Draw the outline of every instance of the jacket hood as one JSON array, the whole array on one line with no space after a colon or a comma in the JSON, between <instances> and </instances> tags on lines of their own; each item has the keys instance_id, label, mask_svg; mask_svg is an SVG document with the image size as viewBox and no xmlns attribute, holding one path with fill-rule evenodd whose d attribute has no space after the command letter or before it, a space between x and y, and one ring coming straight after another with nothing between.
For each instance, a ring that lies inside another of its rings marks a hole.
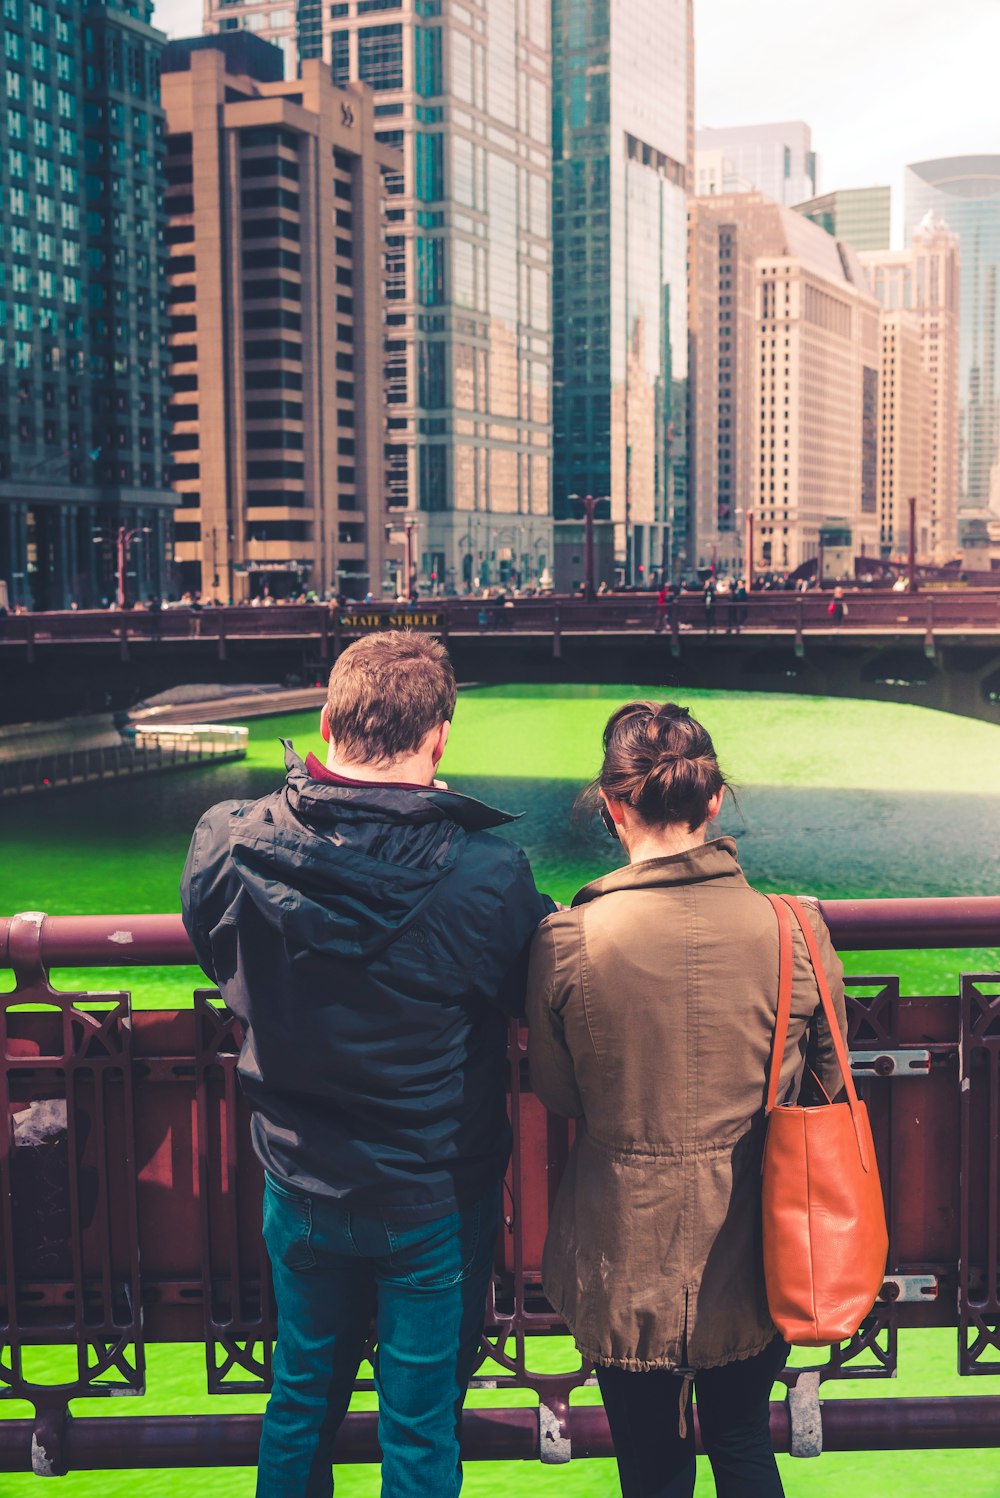
<instances>
[{"instance_id":1,"label":"jacket hood","mask_svg":"<svg viewBox=\"0 0 1000 1498\"><path fill-rule=\"evenodd\" d=\"M680 853L626 865L584 886L575 896L572 903L574 908L612 892L630 889L690 884L726 879L745 884L746 880L738 861L736 843L731 837L720 837Z\"/></svg>"},{"instance_id":2,"label":"jacket hood","mask_svg":"<svg viewBox=\"0 0 1000 1498\"><path fill-rule=\"evenodd\" d=\"M506 824L517 818L468 797L431 787L413 790L378 784L351 786L313 780L288 740L284 742L287 777L283 789L260 801L238 805L230 815L229 840L231 860L245 892L262 916L281 932L292 962L312 954L369 960L406 931L418 919L458 859L468 834Z\"/></svg>"}]
</instances>

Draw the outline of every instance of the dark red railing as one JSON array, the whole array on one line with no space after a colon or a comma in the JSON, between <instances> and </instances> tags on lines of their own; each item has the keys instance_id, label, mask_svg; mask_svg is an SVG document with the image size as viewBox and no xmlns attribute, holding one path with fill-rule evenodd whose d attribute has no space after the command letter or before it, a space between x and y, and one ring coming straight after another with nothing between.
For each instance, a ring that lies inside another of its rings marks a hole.
<instances>
[{"instance_id":1,"label":"dark red railing","mask_svg":"<svg viewBox=\"0 0 1000 1498\"><path fill-rule=\"evenodd\" d=\"M274 1322L268 1269L259 1230L261 1181L235 1073L241 1029L210 988L196 991L193 1004L169 1012L134 1009L129 991L60 991L49 976L60 968L182 965L194 959L177 916L54 917L31 914L0 922L0 964L13 970L14 983L0 1007L0 1303L0 1396L31 1401L35 1419L0 1421L0 1471L253 1463L260 1424L259 1415L68 1419L69 1400L145 1392L145 1345L158 1342L201 1343L211 1393L260 1392L268 1387ZM771 1406L776 1447L805 1455L824 1449L1000 1445L1000 1397L818 1401L819 1384L831 1378L887 1378L895 1371L899 1327L956 1327L960 1371L973 1376L1000 1372L1000 960L988 974L964 974L956 996L906 996L891 974L849 980L852 1061L867 1096L886 1190L891 1252L882 1296L858 1335L806 1369L786 1371L787 1398ZM550 1203L571 1143L571 1125L547 1115L527 1086L523 1033L513 1028L509 1043L510 1103L515 1132L508 1201L483 1333L484 1375L491 1388L532 1390L538 1407L471 1409L462 1438L469 1458L539 1457L547 1462L611 1452L601 1407L570 1405L570 1396L590 1375L579 1361L556 1375L535 1367L536 1338L564 1331L541 1293L540 1265ZM825 902L823 911L841 950L953 947L1000 949L1000 898ZM375 1415L351 1413L339 1443L339 1460L377 1459ZM55 1386L32 1378L31 1348L75 1348L76 1375Z\"/></svg>"}]
</instances>

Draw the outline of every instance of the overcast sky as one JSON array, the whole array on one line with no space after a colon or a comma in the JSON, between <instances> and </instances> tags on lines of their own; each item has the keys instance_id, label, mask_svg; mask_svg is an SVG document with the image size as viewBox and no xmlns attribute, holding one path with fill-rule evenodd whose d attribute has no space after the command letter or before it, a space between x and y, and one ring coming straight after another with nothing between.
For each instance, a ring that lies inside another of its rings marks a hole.
<instances>
[{"instance_id":1,"label":"overcast sky","mask_svg":"<svg viewBox=\"0 0 1000 1498\"><path fill-rule=\"evenodd\" d=\"M820 162L820 190L889 183L893 190L895 224L900 222L903 167L907 162L954 154L1000 152L1000 0L840 0L820 5L804 0L695 0L698 125L719 126L798 118L810 123ZM154 21L171 35L196 35L201 29L202 0L158 0Z\"/></svg>"}]
</instances>

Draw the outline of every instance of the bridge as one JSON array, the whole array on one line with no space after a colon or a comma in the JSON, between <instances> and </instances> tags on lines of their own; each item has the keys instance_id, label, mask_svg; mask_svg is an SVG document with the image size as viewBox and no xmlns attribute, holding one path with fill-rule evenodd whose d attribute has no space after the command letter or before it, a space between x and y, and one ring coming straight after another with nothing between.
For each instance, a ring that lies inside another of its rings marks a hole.
<instances>
[{"instance_id":1,"label":"bridge","mask_svg":"<svg viewBox=\"0 0 1000 1498\"><path fill-rule=\"evenodd\" d=\"M241 1028L212 988L185 995L180 974L175 1011L137 1010L128 987L100 992L54 987L52 969L175 967L195 960L178 915L50 917L32 913L0 921L0 965L14 974L0 1000L0 1230L0 1396L29 1402L32 1415L0 1421L0 1472L253 1465L262 1417L248 1411L113 1418L94 1412L96 1400L145 1394L148 1344L191 1343L203 1348L209 1395L260 1394L269 1387L275 1319L268 1264L260 1233L262 1172L250 1145L247 1110L235 1077ZM1000 1374L1000 973L972 971L949 996L907 994L891 972L848 979L850 1061L869 1108L886 1198L890 1243L886 1277L877 1303L855 1337L782 1374L787 1395L770 1406L774 1446L803 1458L830 1450L1000 1446L1000 1396L818 1398L827 1381L892 1379L901 1328L953 1328L959 1373L979 1379ZM562 1372L538 1354L539 1339L566 1332L542 1295L540 1268L549 1210L572 1140L570 1121L549 1116L529 1091L523 1029L509 1033L507 1072L515 1144L507 1179L509 1209L499 1235L475 1389L489 1388L491 1404L468 1411L462 1439L465 1458L566 1460L613 1454L602 1407L570 1401L593 1371L569 1351ZM841 952L1000 946L999 898L823 902L822 909ZM349 1413L337 1448L340 1461L378 1460L375 1413ZM52 1382L42 1379L37 1349L64 1350Z\"/></svg>"},{"instance_id":2,"label":"bridge","mask_svg":"<svg viewBox=\"0 0 1000 1498\"><path fill-rule=\"evenodd\" d=\"M480 681L596 681L783 691L907 702L1000 723L1000 588L908 593L858 591L846 594L846 615L840 623L829 615L830 594L753 593L744 603L720 596L710 621L701 594L685 594L665 610L648 594L620 594L591 600L552 596L501 602L472 599L434 599L415 604L315 605L35 614L8 617L0 641L0 667L5 685L0 715L10 721L129 706L159 691L188 682L319 682L346 643L374 629L408 627L435 632L448 642L460 679Z\"/></svg>"}]
</instances>

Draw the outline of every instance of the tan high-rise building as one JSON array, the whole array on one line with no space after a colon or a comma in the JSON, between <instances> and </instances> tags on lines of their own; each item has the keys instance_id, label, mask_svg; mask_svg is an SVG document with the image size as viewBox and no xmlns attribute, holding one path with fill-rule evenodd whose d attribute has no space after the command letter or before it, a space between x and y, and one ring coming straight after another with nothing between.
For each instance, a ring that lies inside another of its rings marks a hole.
<instances>
[{"instance_id":1,"label":"tan high-rise building","mask_svg":"<svg viewBox=\"0 0 1000 1498\"><path fill-rule=\"evenodd\" d=\"M296 82L282 82L281 54L259 38L241 33L169 44L164 53L162 90L167 132L167 191L174 482L179 493L175 553L182 587L219 601L314 592L359 597L382 588L386 546L383 465L384 172L399 172L399 153L375 140L372 94L361 84L337 89L321 61L306 62Z\"/></svg>"},{"instance_id":2,"label":"tan high-rise building","mask_svg":"<svg viewBox=\"0 0 1000 1498\"><path fill-rule=\"evenodd\" d=\"M866 254L861 257L885 316L905 310L919 330L922 363L927 379L925 397L929 404L927 419L929 450L923 487L911 491L917 494L917 544L920 557L943 563L955 554L960 470L959 431L959 311L960 265L958 238L938 216L929 213L919 224L910 249ZM895 517L891 542L898 549L899 517Z\"/></svg>"},{"instance_id":3,"label":"tan high-rise building","mask_svg":"<svg viewBox=\"0 0 1000 1498\"><path fill-rule=\"evenodd\" d=\"M693 528L689 550L697 565L733 570L743 565L747 511L754 513L754 568L785 573L818 556L822 529L848 532L854 553L875 549L878 533L877 494L878 310L856 253L807 220L756 192L697 198L691 205L689 246Z\"/></svg>"},{"instance_id":4,"label":"tan high-rise building","mask_svg":"<svg viewBox=\"0 0 1000 1498\"><path fill-rule=\"evenodd\" d=\"M927 495L930 473L931 433L931 381L923 365L919 322L913 313L901 308L880 315L879 462L879 544L882 557L903 559L909 547L909 497ZM927 512L917 509L917 550L920 557L929 555L929 528Z\"/></svg>"}]
</instances>

